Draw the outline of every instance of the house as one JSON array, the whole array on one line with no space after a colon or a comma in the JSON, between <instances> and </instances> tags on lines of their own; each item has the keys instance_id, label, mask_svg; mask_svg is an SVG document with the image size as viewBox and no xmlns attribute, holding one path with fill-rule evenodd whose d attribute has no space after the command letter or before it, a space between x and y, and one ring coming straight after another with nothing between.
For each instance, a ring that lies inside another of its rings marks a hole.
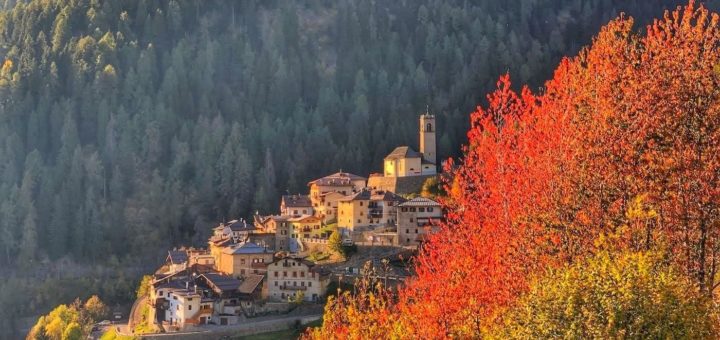
<instances>
[{"instance_id":1,"label":"house","mask_svg":"<svg viewBox=\"0 0 720 340\"><path fill-rule=\"evenodd\" d=\"M395 226L396 218L397 205L405 201L405 199L391 192L380 190L372 190L364 189L357 193L347 196L339 201L338 210L338 227L346 234L351 234L355 232L367 231L379 226Z\"/></svg>"},{"instance_id":2,"label":"house","mask_svg":"<svg viewBox=\"0 0 720 340\"><path fill-rule=\"evenodd\" d=\"M196 280L197 283L207 288L205 295L212 298L212 308L214 312L211 321L216 324L225 325L232 325L238 323L238 317L242 312L242 308L241 295L238 288L242 285L242 281L225 274L219 273L207 273L198 276Z\"/></svg>"},{"instance_id":3,"label":"house","mask_svg":"<svg viewBox=\"0 0 720 340\"><path fill-rule=\"evenodd\" d=\"M242 277L248 274L264 274L267 264L271 263L274 258L273 252L264 247L251 242L239 244L226 247L221 252L219 259L216 263L217 270L233 277Z\"/></svg>"},{"instance_id":4,"label":"house","mask_svg":"<svg viewBox=\"0 0 720 340\"><path fill-rule=\"evenodd\" d=\"M208 267L214 267L215 263L215 259L209 251L205 249L196 249L192 248L187 250L188 260L188 265L191 266L196 265L200 265Z\"/></svg>"},{"instance_id":5,"label":"house","mask_svg":"<svg viewBox=\"0 0 720 340\"><path fill-rule=\"evenodd\" d=\"M339 200L345 197L347 195L340 193L342 192L330 191L319 195L317 199L314 200L314 207L315 215L323 219L323 222L328 223L335 222L337 219L337 214L338 204Z\"/></svg>"},{"instance_id":6,"label":"house","mask_svg":"<svg viewBox=\"0 0 720 340\"><path fill-rule=\"evenodd\" d=\"M250 234L256 231L256 229L253 224L241 219L242 220L235 220L228 223L224 226L222 234L226 237L230 237L236 240L236 242L241 242L247 239Z\"/></svg>"},{"instance_id":7,"label":"house","mask_svg":"<svg viewBox=\"0 0 720 340\"><path fill-rule=\"evenodd\" d=\"M280 210L282 215L287 216L312 215L313 213L313 205L310 199L309 195L282 195Z\"/></svg>"},{"instance_id":8,"label":"house","mask_svg":"<svg viewBox=\"0 0 720 340\"><path fill-rule=\"evenodd\" d=\"M419 152L415 151L411 146L400 146L396 148L384 158L383 167L383 174L372 174L368 180L368 187L380 190L389 191L400 194L419 192L425 180L437 175L437 165L435 117L427 112L420 116L419 129Z\"/></svg>"},{"instance_id":9,"label":"house","mask_svg":"<svg viewBox=\"0 0 720 340\"><path fill-rule=\"evenodd\" d=\"M319 301L325 294L330 278L329 272L323 270L312 263L312 262L296 258L287 257L273 262L268 266L267 279L267 285L268 299L275 301L285 301L295 298L302 291L304 301Z\"/></svg>"},{"instance_id":10,"label":"house","mask_svg":"<svg viewBox=\"0 0 720 340\"><path fill-rule=\"evenodd\" d=\"M324 222L330 222L335 220L336 216L337 200L345 196L356 192L366 187L367 178L356 175L340 171L340 172L332 174L308 183L310 193L309 195L315 215L323 219Z\"/></svg>"},{"instance_id":11,"label":"house","mask_svg":"<svg viewBox=\"0 0 720 340\"><path fill-rule=\"evenodd\" d=\"M418 197L403 203L399 204L397 214L397 222L398 244L404 246L416 246L421 243L426 235L436 230L439 222L442 221L443 215L441 205L437 202L428 198Z\"/></svg>"},{"instance_id":12,"label":"house","mask_svg":"<svg viewBox=\"0 0 720 340\"><path fill-rule=\"evenodd\" d=\"M293 239L310 238L324 238L328 236L323 234L322 225L322 220L318 217L310 215L304 215L296 217L288 219L288 221L292 227L292 232L291 236Z\"/></svg>"},{"instance_id":13,"label":"house","mask_svg":"<svg viewBox=\"0 0 720 340\"><path fill-rule=\"evenodd\" d=\"M288 221L292 216L276 215L262 217L256 215L256 223L264 228L264 230L268 231L272 230L274 234L274 249L277 251L296 251L297 247L291 240L292 236L292 226Z\"/></svg>"},{"instance_id":14,"label":"house","mask_svg":"<svg viewBox=\"0 0 720 340\"><path fill-rule=\"evenodd\" d=\"M171 325L176 326L181 330L191 325L196 326L202 323L207 323L212 314L211 310L206 310L202 320L200 320L200 314L204 313L201 309L201 294L198 293L194 284L192 288L168 289L167 294L168 307L165 311L164 316L164 320Z\"/></svg>"},{"instance_id":15,"label":"house","mask_svg":"<svg viewBox=\"0 0 720 340\"><path fill-rule=\"evenodd\" d=\"M155 316L158 322L166 326L171 326L177 329L183 329L189 326L194 326L207 323L212 315L212 301L203 297L202 290L194 281L189 270L182 270L153 281L149 297L150 299L149 304L155 308Z\"/></svg>"},{"instance_id":16,"label":"house","mask_svg":"<svg viewBox=\"0 0 720 340\"><path fill-rule=\"evenodd\" d=\"M183 249L179 250L175 249L174 250L168 251L168 255L166 259L166 263L169 269L170 274L171 273L183 270L187 268L188 262L188 257L186 251Z\"/></svg>"}]
</instances>

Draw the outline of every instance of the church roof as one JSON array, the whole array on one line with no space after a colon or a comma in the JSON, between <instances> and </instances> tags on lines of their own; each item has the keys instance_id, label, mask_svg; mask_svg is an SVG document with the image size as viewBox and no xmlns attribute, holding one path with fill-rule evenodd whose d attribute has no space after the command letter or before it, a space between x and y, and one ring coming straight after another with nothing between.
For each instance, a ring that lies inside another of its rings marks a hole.
<instances>
[{"instance_id":1,"label":"church roof","mask_svg":"<svg viewBox=\"0 0 720 340\"><path fill-rule=\"evenodd\" d=\"M385 157L385 160L406 159L407 158L422 158L422 154L418 153L409 146L401 146L394 149L389 155Z\"/></svg>"}]
</instances>

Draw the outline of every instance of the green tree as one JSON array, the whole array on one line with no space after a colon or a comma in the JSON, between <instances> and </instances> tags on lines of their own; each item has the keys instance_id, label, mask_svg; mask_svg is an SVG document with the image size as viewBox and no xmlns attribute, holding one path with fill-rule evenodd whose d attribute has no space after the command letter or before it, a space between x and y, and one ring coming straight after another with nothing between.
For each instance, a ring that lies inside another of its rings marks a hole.
<instances>
[{"instance_id":1,"label":"green tree","mask_svg":"<svg viewBox=\"0 0 720 340\"><path fill-rule=\"evenodd\" d=\"M614 255L605 251L594 257L565 268L554 270L533 284L529 292L504 317L505 322L491 332L491 338L503 339L580 338L603 339L712 339L717 333L718 317L709 300L699 294L687 278L682 276L656 253L626 253Z\"/></svg>"},{"instance_id":2,"label":"green tree","mask_svg":"<svg viewBox=\"0 0 720 340\"><path fill-rule=\"evenodd\" d=\"M342 242L342 238L340 234L336 229L335 231L333 231L328 240L328 248L333 251L340 255L344 255L344 251Z\"/></svg>"},{"instance_id":3,"label":"green tree","mask_svg":"<svg viewBox=\"0 0 720 340\"><path fill-rule=\"evenodd\" d=\"M62 336L62 340L79 340L83 338L83 334L81 326L76 322L71 322L65 329Z\"/></svg>"},{"instance_id":4,"label":"green tree","mask_svg":"<svg viewBox=\"0 0 720 340\"><path fill-rule=\"evenodd\" d=\"M103 319L108 315L109 309L97 295L93 295L88 299L84 305L83 310L92 324Z\"/></svg>"},{"instance_id":5,"label":"green tree","mask_svg":"<svg viewBox=\"0 0 720 340\"><path fill-rule=\"evenodd\" d=\"M34 205L31 204L29 208L22 227L22 238L20 243L19 260L20 264L25 268L30 268L34 265L38 255L37 232L37 216Z\"/></svg>"},{"instance_id":6,"label":"green tree","mask_svg":"<svg viewBox=\"0 0 720 340\"><path fill-rule=\"evenodd\" d=\"M145 275L141 280L141 281L136 291L136 296L138 299L144 297L149 296L150 291L152 288L152 284L153 278L149 275Z\"/></svg>"}]
</instances>

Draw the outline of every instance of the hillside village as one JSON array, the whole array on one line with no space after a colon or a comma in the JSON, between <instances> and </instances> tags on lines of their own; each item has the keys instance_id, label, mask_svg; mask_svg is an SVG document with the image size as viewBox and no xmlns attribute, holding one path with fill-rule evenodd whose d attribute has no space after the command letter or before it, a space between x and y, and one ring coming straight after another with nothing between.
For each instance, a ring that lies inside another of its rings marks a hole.
<instances>
[{"instance_id":1,"label":"hillside village","mask_svg":"<svg viewBox=\"0 0 720 340\"><path fill-rule=\"evenodd\" d=\"M308 194L290 194L282 196L277 214L266 215L256 214L251 221L242 219L221 223L214 227L206 249L182 248L169 251L164 265L153 275L148 299L139 302L148 307L146 316L164 331L176 331L207 327L235 325L256 316L286 313L300 303L323 303L333 276L338 276L337 263L344 264L345 258L330 258L331 236L337 232L344 247L361 246L371 250L368 260L377 264L379 255L372 252L375 247L391 248L399 252L415 250L442 219L443 213L440 204L432 199L417 196L425 182L438 176L435 129L435 116L425 112L419 119L419 152L408 146L399 146L384 158L383 174L371 174L368 178L341 171L308 182ZM350 275L358 272L348 268Z\"/></svg>"}]
</instances>

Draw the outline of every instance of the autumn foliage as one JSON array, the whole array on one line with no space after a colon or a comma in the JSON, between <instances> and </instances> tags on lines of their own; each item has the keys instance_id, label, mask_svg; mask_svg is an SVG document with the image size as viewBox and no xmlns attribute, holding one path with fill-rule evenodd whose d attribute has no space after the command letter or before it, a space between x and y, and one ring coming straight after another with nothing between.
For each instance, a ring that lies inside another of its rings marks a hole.
<instances>
[{"instance_id":1,"label":"autumn foliage","mask_svg":"<svg viewBox=\"0 0 720 340\"><path fill-rule=\"evenodd\" d=\"M374 336L382 336L385 329L401 330L401 338L483 337L528 290L531 281L545 274L548 269L574 264L600 252L641 252L649 250L660 253L701 296L712 297L718 285L720 205L720 28L718 15L692 2L665 15L640 34L633 29L633 19L622 16L606 25L589 46L575 57L562 60L553 77L537 94L524 87L519 93L512 90L509 75L501 76L497 90L488 96L488 105L473 113L463 158L446 166L453 180L445 186L449 195L443 202L449 214L441 232L432 236L416 259L417 276L398 292L398 303L383 305L395 317L387 318ZM326 323L320 334L342 338L361 338L351 331L378 309L371 309L364 315L355 311L353 321ZM333 303L326 312L326 320L337 320L336 316L346 312L343 304Z\"/></svg>"}]
</instances>

